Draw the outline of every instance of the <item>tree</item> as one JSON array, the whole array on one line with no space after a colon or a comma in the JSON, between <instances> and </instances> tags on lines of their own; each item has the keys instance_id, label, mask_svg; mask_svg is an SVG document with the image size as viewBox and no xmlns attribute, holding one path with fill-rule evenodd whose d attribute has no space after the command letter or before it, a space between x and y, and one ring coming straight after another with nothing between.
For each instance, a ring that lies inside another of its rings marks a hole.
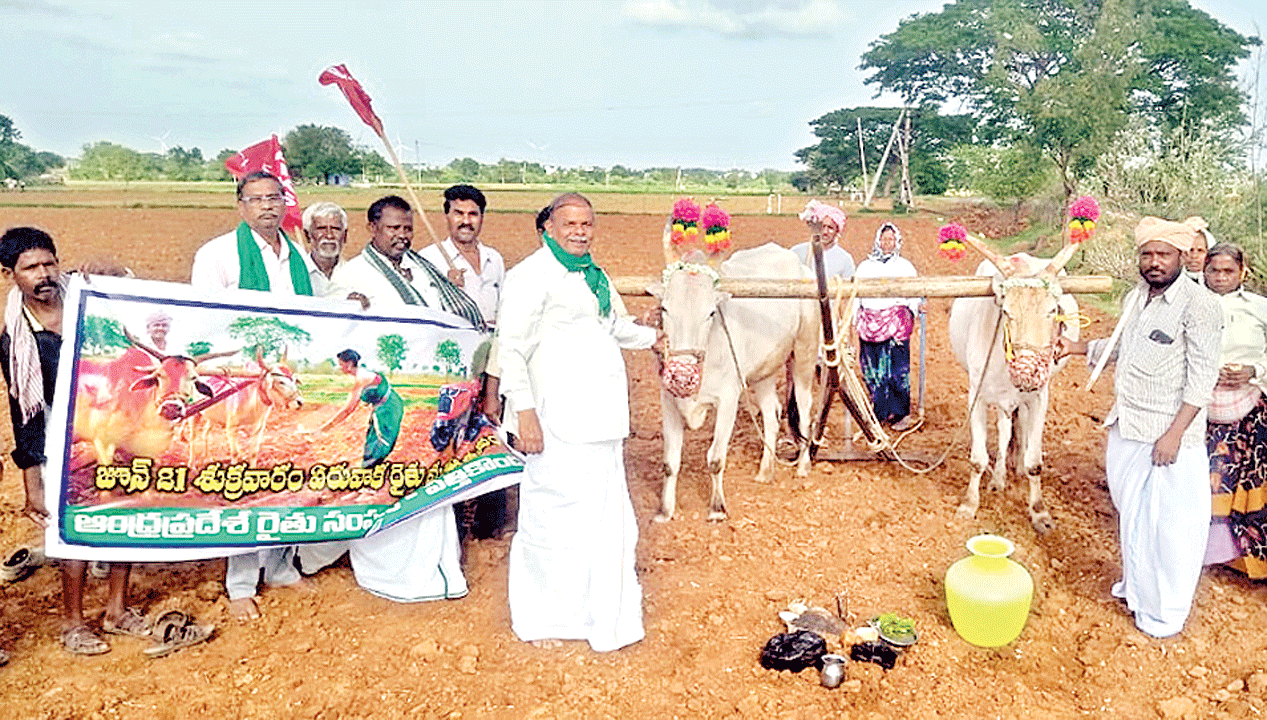
<instances>
[{"instance_id":1,"label":"tree","mask_svg":"<svg viewBox=\"0 0 1267 720\"><path fill-rule=\"evenodd\" d=\"M189 356L194 358L211 353L214 345L207 341L194 341L187 344L186 351Z\"/></svg>"},{"instance_id":2,"label":"tree","mask_svg":"<svg viewBox=\"0 0 1267 720\"><path fill-rule=\"evenodd\" d=\"M403 337L399 334L387 334L377 338L377 356L380 362L391 371L399 370L403 364L408 347Z\"/></svg>"},{"instance_id":3,"label":"tree","mask_svg":"<svg viewBox=\"0 0 1267 720\"><path fill-rule=\"evenodd\" d=\"M1000 201L1013 204L1014 219L1019 222L1021 208L1024 200L1033 196L1047 185L1050 179L1051 166L1042 156L1031 148L1019 144L1011 147L1000 148L971 145L962 145L951 152L958 180L962 185Z\"/></svg>"},{"instance_id":4,"label":"tree","mask_svg":"<svg viewBox=\"0 0 1267 720\"><path fill-rule=\"evenodd\" d=\"M357 156L361 166L361 172L366 176L380 180L385 177L393 176L395 171L392 165L377 152L368 148L362 147L357 149Z\"/></svg>"},{"instance_id":5,"label":"tree","mask_svg":"<svg viewBox=\"0 0 1267 720\"><path fill-rule=\"evenodd\" d=\"M53 168L61 165L63 161L61 157L51 152L38 152L18 141L22 137L20 132L9 117L0 114L0 178L10 178L19 179L37 176Z\"/></svg>"},{"instance_id":6,"label":"tree","mask_svg":"<svg viewBox=\"0 0 1267 720\"><path fill-rule=\"evenodd\" d=\"M127 349L132 345L125 335L123 325L116 319L88 314L83 320L81 333L83 353L87 355L104 355L115 349Z\"/></svg>"},{"instance_id":7,"label":"tree","mask_svg":"<svg viewBox=\"0 0 1267 720\"><path fill-rule=\"evenodd\" d=\"M298 126L287 134L283 142L285 156L292 175L298 178L321 182L325 182L329 176L338 174L353 175L361 171L361 157L353 147L350 135L338 127L306 124Z\"/></svg>"},{"instance_id":8,"label":"tree","mask_svg":"<svg viewBox=\"0 0 1267 720\"><path fill-rule=\"evenodd\" d=\"M461 348L453 339L446 339L437 345L435 352L435 357L438 365L447 367L447 374L452 374L462 365L461 358Z\"/></svg>"},{"instance_id":9,"label":"tree","mask_svg":"<svg viewBox=\"0 0 1267 720\"><path fill-rule=\"evenodd\" d=\"M260 346L265 355L280 356L281 348L285 345L303 346L311 341L311 335L303 329L273 317L259 316L246 316L235 319L228 327L229 336L242 340L248 346Z\"/></svg>"},{"instance_id":10,"label":"tree","mask_svg":"<svg viewBox=\"0 0 1267 720\"><path fill-rule=\"evenodd\" d=\"M1235 124L1243 94L1232 81L1231 68L1258 39L1245 39L1182 0L1105 0L1088 4L1074 0L960 0L945 5L941 12L913 16L901 21L897 30L874 41L862 58L861 69L873 71L866 82L901 95L909 104L943 104L953 100L964 103L984 127L994 127L1017 139L1024 138L1042 151L1059 169L1067 197L1077 182L1120 129L1133 109L1151 111L1218 98L1222 102L1202 108L1203 118ZM1216 53L1206 56L1202 38L1218 39ZM1168 39L1158 36L1164 31L1185 33Z\"/></svg>"},{"instance_id":11,"label":"tree","mask_svg":"<svg viewBox=\"0 0 1267 720\"><path fill-rule=\"evenodd\" d=\"M858 124L862 124L862 148L866 158L868 175L874 175L901 110L897 108L857 107L832 111L810 122L814 134L821 139L818 144L797 150L794 156L806 165L809 182L825 187L861 187L864 181L859 155ZM931 107L911 111L912 121L911 158L912 182L924 193L940 194L946 190L946 168L940 156L951 147L972 140L975 122L968 116L941 116ZM895 168L898 159L892 151L887 161Z\"/></svg>"},{"instance_id":12,"label":"tree","mask_svg":"<svg viewBox=\"0 0 1267 720\"><path fill-rule=\"evenodd\" d=\"M206 163L199 148L195 147L187 151L182 146L176 146L169 149L163 159L163 173L168 180L193 181L200 180L203 176Z\"/></svg>"},{"instance_id":13,"label":"tree","mask_svg":"<svg viewBox=\"0 0 1267 720\"><path fill-rule=\"evenodd\" d=\"M141 153L117 144L105 141L85 145L80 159L71 169L72 176L83 179L110 180L120 180L124 181L141 179L146 176L147 166L151 164Z\"/></svg>"}]
</instances>

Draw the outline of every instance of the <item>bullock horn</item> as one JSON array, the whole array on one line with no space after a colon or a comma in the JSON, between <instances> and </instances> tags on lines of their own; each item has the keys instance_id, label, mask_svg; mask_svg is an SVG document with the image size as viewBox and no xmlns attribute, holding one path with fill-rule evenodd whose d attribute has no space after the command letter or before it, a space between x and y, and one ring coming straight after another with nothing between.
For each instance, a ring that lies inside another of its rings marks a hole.
<instances>
[{"instance_id":1,"label":"bullock horn","mask_svg":"<svg viewBox=\"0 0 1267 720\"><path fill-rule=\"evenodd\" d=\"M157 350L141 342L125 326L124 331L125 338L134 346L142 350L156 359L160 361L164 360L168 357Z\"/></svg>"},{"instance_id":2,"label":"bullock horn","mask_svg":"<svg viewBox=\"0 0 1267 720\"><path fill-rule=\"evenodd\" d=\"M283 345L283 349L279 359L279 364L284 365L288 365L288 346Z\"/></svg>"},{"instance_id":3,"label":"bullock horn","mask_svg":"<svg viewBox=\"0 0 1267 720\"><path fill-rule=\"evenodd\" d=\"M1045 274L1055 275L1059 273L1069 261L1076 250L1078 246L1068 241L1063 248L1054 256L1044 270Z\"/></svg>"},{"instance_id":4,"label":"bullock horn","mask_svg":"<svg viewBox=\"0 0 1267 720\"><path fill-rule=\"evenodd\" d=\"M974 248L999 269L1004 277L1011 277L1013 270L1011 263L1008 262L1006 258L1000 255L991 248L982 240L974 236L970 233L965 233L964 242Z\"/></svg>"},{"instance_id":5,"label":"bullock horn","mask_svg":"<svg viewBox=\"0 0 1267 720\"><path fill-rule=\"evenodd\" d=\"M679 259L673 251L671 239L671 226L672 222L671 219L665 223L663 232L662 243L666 266L675 262Z\"/></svg>"}]
</instances>

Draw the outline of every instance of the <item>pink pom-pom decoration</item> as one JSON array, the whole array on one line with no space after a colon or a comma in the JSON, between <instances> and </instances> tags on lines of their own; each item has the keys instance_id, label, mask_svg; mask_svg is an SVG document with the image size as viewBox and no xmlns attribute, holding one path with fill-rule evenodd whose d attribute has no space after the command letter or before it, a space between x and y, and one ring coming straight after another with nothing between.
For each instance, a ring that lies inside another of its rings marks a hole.
<instances>
[{"instance_id":1,"label":"pink pom-pom decoration","mask_svg":"<svg viewBox=\"0 0 1267 720\"><path fill-rule=\"evenodd\" d=\"M1093 222L1099 219L1100 213L1100 209L1097 201L1091 196L1082 196L1072 202L1069 209L1069 217L1073 219Z\"/></svg>"},{"instance_id":2,"label":"pink pom-pom decoration","mask_svg":"<svg viewBox=\"0 0 1267 720\"><path fill-rule=\"evenodd\" d=\"M694 224L700 220L700 206L690 198L682 198L674 203L672 214L675 221L680 221L685 224Z\"/></svg>"},{"instance_id":3,"label":"pink pom-pom decoration","mask_svg":"<svg viewBox=\"0 0 1267 720\"><path fill-rule=\"evenodd\" d=\"M704 229L704 243L710 254L729 250L731 246L731 236L728 229L730 220L730 215L715 204L711 203L702 210L701 223Z\"/></svg>"},{"instance_id":4,"label":"pink pom-pom decoration","mask_svg":"<svg viewBox=\"0 0 1267 720\"><path fill-rule=\"evenodd\" d=\"M966 229L961 225L957 223L951 223L940 227L938 234L939 243L946 243L949 241L957 241L961 243L966 239L967 235Z\"/></svg>"}]
</instances>

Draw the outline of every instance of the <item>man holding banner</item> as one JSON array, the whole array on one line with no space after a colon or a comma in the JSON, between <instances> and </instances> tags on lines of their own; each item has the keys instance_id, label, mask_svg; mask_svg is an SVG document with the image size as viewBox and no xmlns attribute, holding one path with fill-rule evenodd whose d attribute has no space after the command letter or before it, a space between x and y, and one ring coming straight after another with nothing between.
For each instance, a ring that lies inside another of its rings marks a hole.
<instances>
[{"instance_id":1,"label":"man holding banner","mask_svg":"<svg viewBox=\"0 0 1267 720\"><path fill-rule=\"evenodd\" d=\"M425 512L365 538L351 541L300 547L300 562L305 573L314 573L347 551L358 585L375 595L399 602L416 602L463 597L469 592L461 570L458 534L452 506ZM393 195L376 200L366 211L371 240L362 252L336 269L331 294L339 296L357 292L369 299L369 309L430 308L463 317L478 329L484 330L484 322L476 303L412 248L413 210L404 199ZM356 377L359 354L340 355L340 368ZM323 426L322 431L340 421L363 397L355 390L346 409Z\"/></svg>"},{"instance_id":2,"label":"man holding banner","mask_svg":"<svg viewBox=\"0 0 1267 720\"><path fill-rule=\"evenodd\" d=\"M606 274L589 256L595 227L592 205L582 194L568 193L553 200L541 247L508 273L499 316L501 385L518 418L519 448L529 454L521 483L518 529L512 541L509 564L509 597L513 630L518 637L540 647L558 646L561 640L584 639L597 651L612 651L643 639L641 592L634 566L638 530L625 478L623 440L629 433L628 388L621 348L651 348L658 340L658 331L632 322Z\"/></svg>"},{"instance_id":3,"label":"man holding banner","mask_svg":"<svg viewBox=\"0 0 1267 720\"><path fill-rule=\"evenodd\" d=\"M236 229L206 243L196 252L191 273L191 284L198 288L248 289L298 295L312 295L310 259L281 231L286 208L281 180L267 171L256 171L245 175L237 184L237 206L241 221Z\"/></svg>"},{"instance_id":4,"label":"man holding banner","mask_svg":"<svg viewBox=\"0 0 1267 720\"><path fill-rule=\"evenodd\" d=\"M190 281L194 287L206 289L247 289L293 295L312 295L310 260L286 236L281 229L286 207L281 180L267 171L255 171L244 175L237 185L237 204L241 221L236 230L207 242L195 254ZM294 564L294 546L261 550L228 557L225 582L230 614L240 622L260 617L256 596L261 570L266 584L273 587L300 586L304 581Z\"/></svg>"}]
</instances>

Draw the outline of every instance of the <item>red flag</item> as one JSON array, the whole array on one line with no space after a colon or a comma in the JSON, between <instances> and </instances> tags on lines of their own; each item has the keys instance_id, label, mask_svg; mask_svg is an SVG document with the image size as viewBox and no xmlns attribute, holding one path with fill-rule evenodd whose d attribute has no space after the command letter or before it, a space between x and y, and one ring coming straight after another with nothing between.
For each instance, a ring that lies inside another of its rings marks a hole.
<instances>
[{"instance_id":1,"label":"red flag","mask_svg":"<svg viewBox=\"0 0 1267 720\"><path fill-rule=\"evenodd\" d=\"M278 138L275 134L269 139L248 147L225 160L225 168L238 180L251 172L266 171L277 177L281 183L286 205L286 212L283 222L283 228L295 238L302 225L302 217L293 182L288 170Z\"/></svg>"},{"instance_id":2,"label":"red flag","mask_svg":"<svg viewBox=\"0 0 1267 720\"><path fill-rule=\"evenodd\" d=\"M323 85L336 84L343 93L359 117L379 135L383 136L383 129L382 122L373 111L370 98L361 85L350 73L344 65L335 65L325 70L319 77L319 82Z\"/></svg>"}]
</instances>

